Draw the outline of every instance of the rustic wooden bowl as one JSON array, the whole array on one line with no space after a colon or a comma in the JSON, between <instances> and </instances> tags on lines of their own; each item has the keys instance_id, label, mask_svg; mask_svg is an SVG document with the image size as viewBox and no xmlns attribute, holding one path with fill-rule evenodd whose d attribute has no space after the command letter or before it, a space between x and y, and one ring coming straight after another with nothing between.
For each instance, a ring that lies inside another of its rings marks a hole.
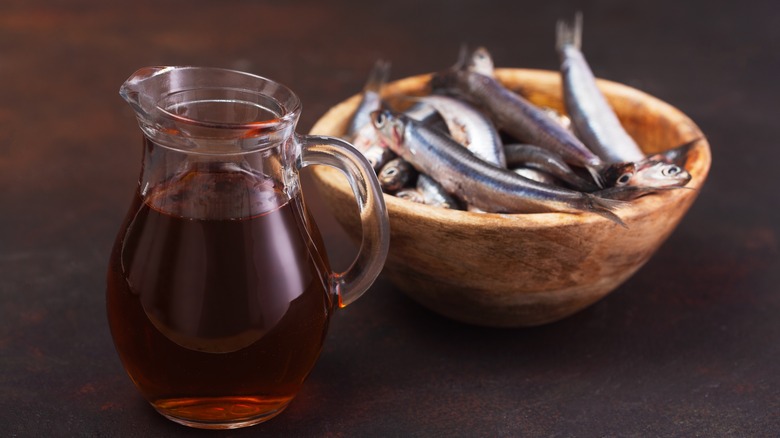
<instances>
[{"instance_id":1,"label":"rustic wooden bowl","mask_svg":"<svg viewBox=\"0 0 780 438\"><path fill-rule=\"evenodd\" d=\"M477 325L500 327L534 326L560 320L594 303L618 287L643 265L672 232L694 201L707 176L711 161L710 149L706 139L693 146L686 167L693 177L686 188L639 198L617 212L628 227L624 228L595 214L544 213L540 214L482 214L436 208L385 195L391 226L391 246L383 273L396 287L427 308L456 320ZM698 127L680 111L652 96L621 84L602 80L599 84L627 130L647 154L659 152L703 136ZM498 69L495 74L506 85L537 104L563 111L559 72L521 69ZM360 230L352 193L339 172L318 165L312 173L320 183L320 192L338 220L354 238L359 239ZM312 134L341 135L361 96L356 95L330 109L311 129ZM393 82L386 87L385 96L426 94L427 74Z\"/></svg>"}]
</instances>

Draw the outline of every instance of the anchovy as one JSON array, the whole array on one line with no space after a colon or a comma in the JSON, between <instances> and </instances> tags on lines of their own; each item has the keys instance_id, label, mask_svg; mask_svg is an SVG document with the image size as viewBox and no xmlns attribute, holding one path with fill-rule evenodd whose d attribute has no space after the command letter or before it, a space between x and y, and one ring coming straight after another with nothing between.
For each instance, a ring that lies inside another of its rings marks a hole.
<instances>
[{"instance_id":1,"label":"anchovy","mask_svg":"<svg viewBox=\"0 0 780 438\"><path fill-rule=\"evenodd\" d=\"M434 74L431 80L431 87L434 91L439 90L457 93L486 111L498 127L522 142L536 145L550 149L561 155L568 163L588 169L596 182L600 184L598 172L604 165L603 160L593 153L572 133L568 131L537 107L518 94L507 88L496 79L468 68L468 63L460 60L456 65L445 71Z\"/></svg>"},{"instance_id":2,"label":"anchovy","mask_svg":"<svg viewBox=\"0 0 780 438\"><path fill-rule=\"evenodd\" d=\"M395 196L399 198L422 204L426 203L425 202L424 198L421 192L416 188L404 188L395 193L394 197Z\"/></svg>"},{"instance_id":3,"label":"anchovy","mask_svg":"<svg viewBox=\"0 0 780 438\"><path fill-rule=\"evenodd\" d=\"M572 168L558 155L551 151L534 145L518 144L509 144L504 146L507 162L507 167L512 168L523 165L522 166L542 171L555 177L567 183L574 188L578 190L591 192L597 189L595 185L576 174Z\"/></svg>"},{"instance_id":4,"label":"anchovy","mask_svg":"<svg viewBox=\"0 0 780 438\"><path fill-rule=\"evenodd\" d=\"M376 172L379 172L382 166L396 155L382 146L371 123L370 113L384 106L381 96L381 90L389 76L390 63L380 59L376 61L363 88L360 101L350 120L342 137L353 144L368 160Z\"/></svg>"},{"instance_id":5,"label":"anchovy","mask_svg":"<svg viewBox=\"0 0 780 438\"><path fill-rule=\"evenodd\" d=\"M378 180L382 188L385 192L392 193L397 191L409 184L416 174L415 169L406 161L401 158L397 157L385 163L378 175Z\"/></svg>"},{"instance_id":6,"label":"anchovy","mask_svg":"<svg viewBox=\"0 0 780 438\"><path fill-rule=\"evenodd\" d=\"M429 104L441 115L445 122L451 137L467 148L473 153L486 161L501 167L506 167L506 160L502 140L496 127L486 115L471 105L456 98L440 95L431 95L418 98L422 102Z\"/></svg>"},{"instance_id":7,"label":"anchovy","mask_svg":"<svg viewBox=\"0 0 780 438\"><path fill-rule=\"evenodd\" d=\"M387 163L396 157L395 153L388 149L380 140L375 129L371 123L369 111L369 116L368 123L357 130L352 139L352 143L358 150L362 152L374 169L378 174ZM441 123L443 130L447 128L437 111L429 105L421 102L417 102L403 112L406 114L430 126L439 126L436 124Z\"/></svg>"},{"instance_id":8,"label":"anchovy","mask_svg":"<svg viewBox=\"0 0 780 438\"><path fill-rule=\"evenodd\" d=\"M423 174L419 174L417 183L417 187L412 187L404 188L396 192L394 196L413 202L432 206L442 208L454 209L458 208L458 204L456 200L446 193L441 186L429 177Z\"/></svg>"},{"instance_id":9,"label":"anchovy","mask_svg":"<svg viewBox=\"0 0 780 438\"><path fill-rule=\"evenodd\" d=\"M626 132L612 108L599 89L594 76L581 50L582 14L577 12L573 27L562 21L558 21L556 29L556 47L561 60L560 71L561 69L564 102L578 137L582 139L583 143L606 162L634 162L643 160L645 155L630 135Z\"/></svg>"},{"instance_id":10,"label":"anchovy","mask_svg":"<svg viewBox=\"0 0 780 438\"><path fill-rule=\"evenodd\" d=\"M455 209L459 209L460 206L458 201L453 197L436 181L427 175L421 173L418 176L416 188L418 192L422 195L422 202L427 205L435 206L443 208Z\"/></svg>"},{"instance_id":11,"label":"anchovy","mask_svg":"<svg viewBox=\"0 0 780 438\"><path fill-rule=\"evenodd\" d=\"M390 63L381 59L376 61L363 88L361 100L359 104L347 126L345 137L348 141L352 141L362 127L363 127L371 124L370 113L382 107L381 90L389 78L390 67Z\"/></svg>"},{"instance_id":12,"label":"anchovy","mask_svg":"<svg viewBox=\"0 0 780 438\"><path fill-rule=\"evenodd\" d=\"M593 212L622 225L622 220L612 211L623 202L604 199L585 193L534 182L511 171L492 165L477 157L446 135L428 128L414 120L388 110L372 112L372 121L380 136L391 149L414 166L418 171L431 177L441 184L448 192L464 200L469 204L486 211L509 213L564 212L578 213Z\"/></svg>"}]
</instances>

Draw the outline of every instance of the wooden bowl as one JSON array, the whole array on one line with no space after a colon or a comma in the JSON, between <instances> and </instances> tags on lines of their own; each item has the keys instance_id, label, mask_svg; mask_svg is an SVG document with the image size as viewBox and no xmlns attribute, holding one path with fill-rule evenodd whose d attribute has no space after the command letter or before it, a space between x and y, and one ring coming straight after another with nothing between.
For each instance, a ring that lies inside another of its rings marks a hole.
<instances>
[{"instance_id":1,"label":"wooden bowl","mask_svg":"<svg viewBox=\"0 0 780 438\"><path fill-rule=\"evenodd\" d=\"M534 326L560 320L598 301L623 283L647 261L671 233L692 204L705 180L711 163L710 149L706 140L701 140L692 149L685 167L693 176L686 189L674 190L639 198L617 212L628 227L624 228L595 214L546 213L536 214L483 214L426 206L385 194L391 225L390 251L383 273L396 287L427 308L461 322L494 327ZM646 153L659 152L704 136L699 128L679 110L645 93L618 83L600 80L599 85L625 127ZM497 69L496 75L502 83L539 105L563 111L559 72L522 69ZM355 239L360 239L360 229L350 189L339 172L318 165L312 173L319 184L319 190L337 219ZM361 97L356 95L330 109L311 129L312 134L341 136ZM385 96L425 94L429 74L394 81L384 89Z\"/></svg>"}]
</instances>

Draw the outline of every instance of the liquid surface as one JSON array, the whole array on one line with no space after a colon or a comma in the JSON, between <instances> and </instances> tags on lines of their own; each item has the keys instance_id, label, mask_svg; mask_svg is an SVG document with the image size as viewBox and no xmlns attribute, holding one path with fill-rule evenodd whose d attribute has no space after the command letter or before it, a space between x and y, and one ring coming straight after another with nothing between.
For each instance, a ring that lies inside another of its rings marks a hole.
<instances>
[{"instance_id":1,"label":"liquid surface","mask_svg":"<svg viewBox=\"0 0 780 438\"><path fill-rule=\"evenodd\" d=\"M222 172L207 174L189 174L147 194L145 202L138 194L110 260L107 297L109 321L115 344L128 373L148 400L163 414L182 423L227 424L272 416L279 412L295 394L319 356L332 304L319 272L327 272L327 262L317 255L313 245L323 246L316 228L311 228L311 241L302 227L303 209L299 196L287 201L275 189L257 190L259 182L245 174ZM258 211L263 213L241 218L245 213ZM183 218L183 213L201 218ZM226 202L241 199L245 202Z\"/></svg>"}]
</instances>

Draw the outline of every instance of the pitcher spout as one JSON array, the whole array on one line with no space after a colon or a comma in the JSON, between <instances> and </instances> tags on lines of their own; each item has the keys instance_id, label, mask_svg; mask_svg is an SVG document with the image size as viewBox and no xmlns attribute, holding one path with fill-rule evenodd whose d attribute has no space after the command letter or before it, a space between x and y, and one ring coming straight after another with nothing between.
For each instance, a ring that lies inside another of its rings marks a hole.
<instances>
[{"instance_id":1,"label":"pitcher spout","mask_svg":"<svg viewBox=\"0 0 780 438\"><path fill-rule=\"evenodd\" d=\"M147 67L140 69L134 73L124 82L120 88L120 96L131 106L138 116L147 119L152 118L157 106L157 102L161 95L161 87L164 83L162 76L172 71L176 67L168 66L160 66L156 67Z\"/></svg>"}]
</instances>

